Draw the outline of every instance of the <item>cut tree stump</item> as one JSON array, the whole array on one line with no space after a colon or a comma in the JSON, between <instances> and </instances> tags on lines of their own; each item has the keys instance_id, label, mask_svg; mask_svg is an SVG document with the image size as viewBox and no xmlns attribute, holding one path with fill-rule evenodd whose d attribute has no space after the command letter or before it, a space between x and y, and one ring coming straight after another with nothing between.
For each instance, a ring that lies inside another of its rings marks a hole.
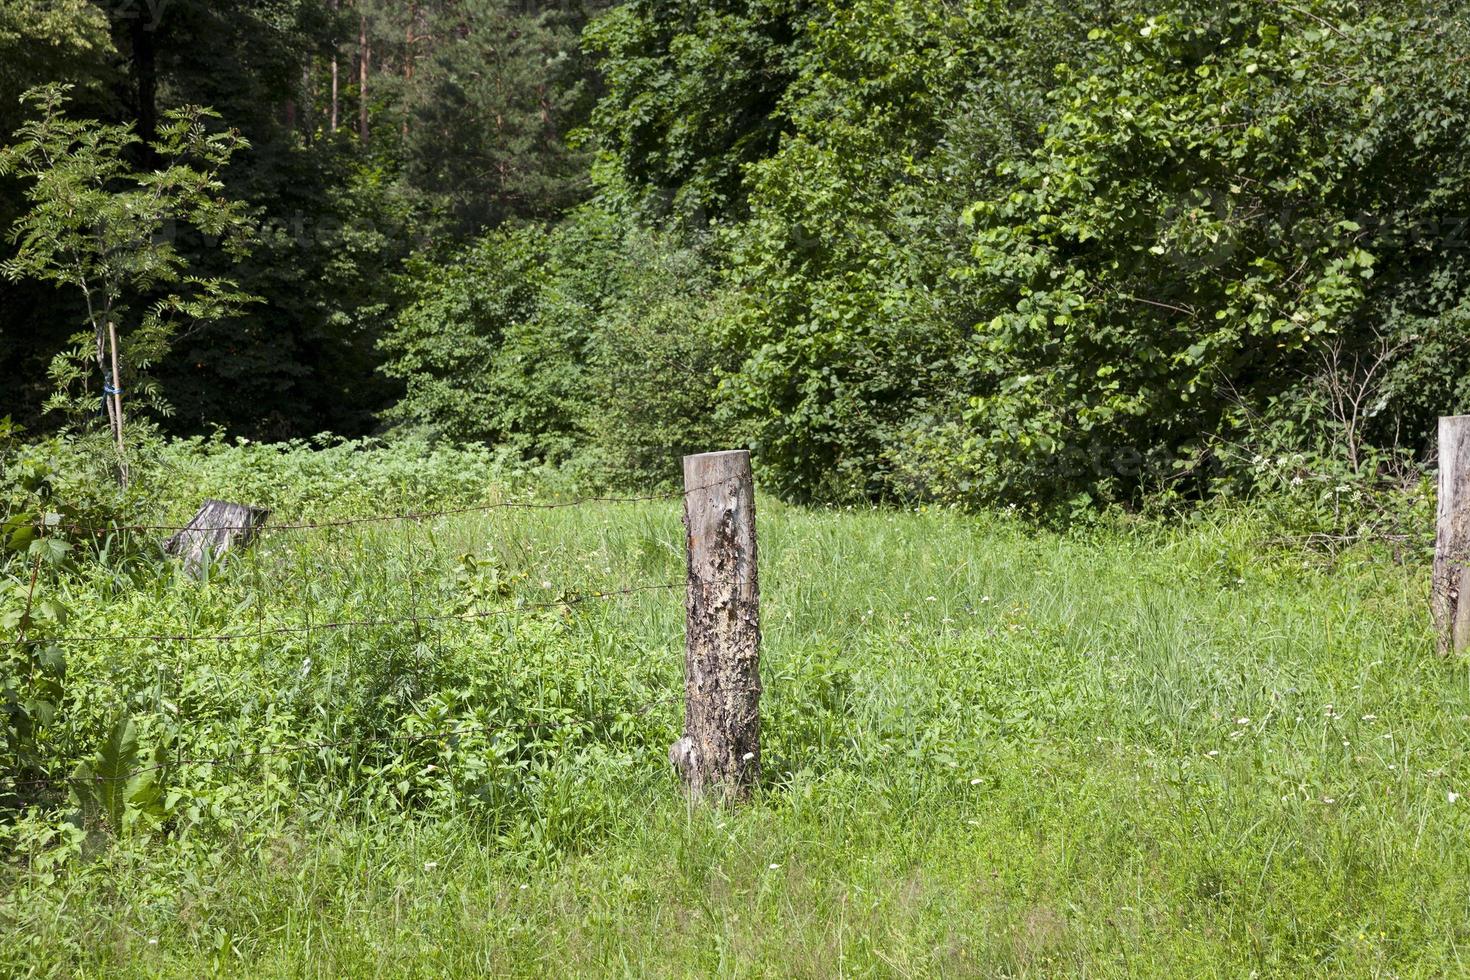
<instances>
[{"instance_id":1,"label":"cut tree stump","mask_svg":"<svg viewBox=\"0 0 1470 980\"><path fill-rule=\"evenodd\" d=\"M1438 437L1439 466L1436 545L1432 576L1431 608L1438 635L1440 653L1444 655L1462 654L1470 649L1470 416L1440 417Z\"/></svg>"},{"instance_id":2,"label":"cut tree stump","mask_svg":"<svg viewBox=\"0 0 1470 980\"><path fill-rule=\"evenodd\" d=\"M685 668L686 701L684 734L670 749L669 756L691 796L729 803L749 797L760 772L759 661L760 633L753 479L748 451L731 451L688 456L683 459L687 545L686 651Z\"/></svg>"},{"instance_id":3,"label":"cut tree stump","mask_svg":"<svg viewBox=\"0 0 1470 980\"><path fill-rule=\"evenodd\" d=\"M207 499L189 524L166 541L164 546L165 552L182 558L186 572L196 579L204 577L210 567L220 562L229 550L246 548L270 514L269 510L229 502Z\"/></svg>"}]
</instances>

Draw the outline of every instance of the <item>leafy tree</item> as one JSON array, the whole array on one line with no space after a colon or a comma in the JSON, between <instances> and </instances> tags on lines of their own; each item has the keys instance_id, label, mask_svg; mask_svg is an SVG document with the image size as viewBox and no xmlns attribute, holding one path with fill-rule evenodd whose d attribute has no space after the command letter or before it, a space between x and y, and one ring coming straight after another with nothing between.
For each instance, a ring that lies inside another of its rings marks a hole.
<instances>
[{"instance_id":1,"label":"leafy tree","mask_svg":"<svg viewBox=\"0 0 1470 980\"><path fill-rule=\"evenodd\" d=\"M479 229L513 218L553 218L586 197L588 155L570 146L567 132L584 123L591 106L592 70L579 45L579 34L588 17L606 4L601 2L529 4L515 0L460 0L454 3L420 4L422 21L411 78L403 80L402 160L406 179L425 192L443 197L462 228Z\"/></svg>"},{"instance_id":2,"label":"leafy tree","mask_svg":"<svg viewBox=\"0 0 1470 980\"><path fill-rule=\"evenodd\" d=\"M1449 83L1422 69L1426 35L1447 54L1466 37L1466 15L1440 16L1432 5L1319 3L1315 13L1256 0L1223 6L1223 16L1208 21L1163 14L1129 20L1094 34L1096 57L1068 72L1042 147L1003 165L1009 188L974 205L974 262L958 274L993 313L981 326L967 356L970 385L951 448L981 496L1037 499L1086 491L1106 499L1129 499L1145 482L1198 472L1219 440L1237 438L1248 418L1294 402L1330 347L1364 351L1384 332L1417 319L1404 338L1465 300L1466 261L1444 237L1404 234L1468 207L1462 169L1446 172L1443 161L1465 159L1464 69L1439 70Z\"/></svg>"},{"instance_id":3,"label":"leafy tree","mask_svg":"<svg viewBox=\"0 0 1470 980\"><path fill-rule=\"evenodd\" d=\"M626 226L616 215L589 205L550 230L540 226L498 230L481 238L448 265L412 264L410 276L414 298L382 340L390 359L384 369L406 385L405 398L387 414L390 420L456 438L485 440L527 459L561 463L576 458L599 464L594 479L630 482L667 478L678 455L706 444L716 417L712 405L719 350L711 341L709 325L723 302L716 278L702 255L677 247L669 237Z\"/></svg>"},{"instance_id":4,"label":"leafy tree","mask_svg":"<svg viewBox=\"0 0 1470 980\"><path fill-rule=\"evenodd\" d=\"M796 73L795 61L803 46L805 27L815 5L808 0L634 0L616 7L589 27L585 41L596 55L606 88L589 124L599 156L596 176L621 205L651 217L673 216L697 227L724 213L739 214L743 205L742 168L769 155L776 147L784 125L779 103Z\"/></svg>"},{"instance_id":5,"label":"leafy tree","mask_svg":"<svg viewBox=\"0 0 1470 980\"><path fill-rule=\"evenodd\" d=\"M828 499L863 498L893 492L894 457L907 452L906 431L954 388L959 356L980 313L972 297L952 280L950 271L965 260L971 236L959 219L980 188L1001 188L994 171L998 160L1034 145L1057 61L1084 39L1088 27L1057 4L873 2L823 4L794 63L799 70L781 106L792 132L769 158L746 167L750 217L725 234L737 299L726 343L744 362L724 383L722 402L748 432L765 465L765 478L790 496Z\"/></svg>"},{"instance_id":6,"label":"leafy tree","mask_svg":"<svg viewBox=\"0 0 1470 980\"><path fill-rule=\"evenodd\" d=\"M117 56L109 35L108 21L103 9L89 0L0 0L0 142L25 121L22 93L39 84L64 78L75 85L73 105L89 115L107 116L116 106L111 96ZM49 284L29 280L14 282L0 276L0 370L8 380L0 389L0 415L10 414L32 426L39 421L40 407L49 393L45 369L51 357L73 330L64 320L75 312L72 299ZM3 231L28 208L22 180L0 178L0 262L7 255Z\"/></svg>"},{"instance_id":7,"label":"leafy tree","mask_svg":"<svg viewBox=\"0 0 1470 980\"><path fill-rule=\"evenodd\" d=\"M193 107L168 112L152 150L168 164L157 171L135 172L125 154L140 141L131 128L66 116L67 86L54 85L31 91L26 98L39 115L16 131L17 142L0 150L0 176L15 174L32 182L27 194L32 209L15 223L11 235L19 248L0 268L7 278L33 277L77 290L86 305L86 329L73 338L73 348L57 355L50 370L57 392L47 405L81 421L100 390L115 447L120 481L128 481L123 393L127 391L158 408L165 407L144 371L165 351L179 324L218 318L235 311L251 299L226 278L193 276L170 237L184 223L241 255L246 247L246 224L240 205L223 200L219 171L244 142L235 132L210 133L207 125L214 113Z\"/></svg>"},{"instance_id":8,"label":"leafy tree","mask_svg":"<svg viewBox=\"0 0 1470 980\"><path fill-rule=\"evenodd\" d=\"M1288 446L1425 445L1436 414L1465 403L1465 251L1453 217L1464 212L1464 66L1452 52L1467 38L1464 8L1441 4L1319 4L1309 12L1270 2L1177 2L1150 21L1155 5L1126 2L1086 6L1040 0L1023 4L827 4L811 21L780 110L791 130L774 154L745 168L750 217L723 233L737 302L724 341L744 360L724 382L722 399L760 452L767 479L787 494L828 499L914 493L970 502L1128 500L1168 482L1198 493L1219 485L1221 458L1242 440ZM1356 420L1344 420L1342 390L1372 380Z\"/></svg>"},{"instance_id":9,"label":"leafy tree","mask_svg":"<svg viewBox=\"0 0 1470 980\"><path fill-rule=\"evenodd\" d=\"M538 306L546 231L536 226L490 232L445 263L417 260L408 264L405 278L410 300L380 342L389 357L382 370L405 384L405 396L384 415L391 422L429 428L451 438L502 442L510 437L509 414L517 408L492 382L494 366L508 328L533 316Z\"/></svg>"},{"instance_id":10,"label":"leafy tree","mask_svg":"<svg viewBox=\"0 0 1470 980\"><path fill-rule=\"evenodd\" d=\"M0 124L8 134L21 120L15 116L22 94L39 81L67 77L75 82L85 79L99 81L108 75L107 62L114 54L105 13L89 0L0 0Z\"/></svg>"}]
</instances>

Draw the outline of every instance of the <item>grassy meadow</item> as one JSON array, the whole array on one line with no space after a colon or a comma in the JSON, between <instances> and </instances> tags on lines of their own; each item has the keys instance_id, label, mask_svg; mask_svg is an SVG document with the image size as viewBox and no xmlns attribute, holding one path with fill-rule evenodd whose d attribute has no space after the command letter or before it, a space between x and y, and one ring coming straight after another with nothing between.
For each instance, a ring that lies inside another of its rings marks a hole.
<instances>
[{"instance_id":1,"label":"grassy meadow","mask_svg":"<svg viewBox=\"0 0 1470 980\"><path fill-rule=\"evenodd\" d=\"M54 583L71 614L61 636L191 636L68 644L68 701L51 746L60 758L86 758L124 709L135 725L139 759L159 765L158 794L113 833L67 824L65 787L35 792L31 809L5 827L0 966L6 975L277 976L610 975L647 976L1424 976L1462 973L1470 925L1470 686L1464 666L1437 660L1426 618L1427 566L1370 545L1329 556L1276 543L1249 514L1224 511L1175 527L1146 523L1052 533L1006 518L931 511L801 509L762 497L758 507L764 638L764 783L754 803L734 811L686 806L665 755L681 724L683 546L678 499L515 509L267 534L250 553L197 586L143 551L112 546ZM337 494L327 469L288 494L260 485L279 522L394 510L394 493ZM222 494L246 472L219 465L187 486ZM547 501L521 486L506 499Z\"/></svg>"}]
</instances>

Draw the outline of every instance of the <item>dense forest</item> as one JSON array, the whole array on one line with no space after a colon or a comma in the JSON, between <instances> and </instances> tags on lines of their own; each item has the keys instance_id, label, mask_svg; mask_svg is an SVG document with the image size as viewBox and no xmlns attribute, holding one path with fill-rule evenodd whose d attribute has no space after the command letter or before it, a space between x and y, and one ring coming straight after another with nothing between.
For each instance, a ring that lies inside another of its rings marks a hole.
<instances>
[{"instance_id":1,"label":"dense forest","mask_svg":"<svg viewBox=\"0 0 1470 980\"><path fill-rule=\"evenodd\" d=\"M1316 474L1330 480L1401 475L1427 456L1435 416L1470 409L1470 100L1470 12L1450 0L1179 0L872 2L865 0L563 0L234 0L3 0L0 4L0 133L12 134L1 171L0 412L33 434L95 425L104 394L164 434L224 433L256 440L402 434L487 442L509 458L571 466L610 483L668 478L678 452L720 444L750 445L769 486L796 500L912 499L1049 508L1207 495ZM119 336L118 378L89 352L101 295ZM144 218L127 193L150 193L163 204Z\"/></svg>"}]
</instances>

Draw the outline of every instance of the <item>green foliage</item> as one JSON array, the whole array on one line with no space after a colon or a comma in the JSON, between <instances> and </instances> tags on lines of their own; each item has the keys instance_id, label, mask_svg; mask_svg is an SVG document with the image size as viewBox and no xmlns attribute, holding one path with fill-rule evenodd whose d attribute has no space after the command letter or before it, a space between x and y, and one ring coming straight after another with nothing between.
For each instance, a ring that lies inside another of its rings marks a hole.
<instances>
[{"instance_id":1,"label":"green foliage","mask_svg":"<svg viewBox=\"0 0 1470 980\"><path fill-rule=\"evenodd\" d=\"M46 508L46 470L33 464L18 466L18 433L8 418L0 419L0 474L8 500L0 526L0 626L9 634L0 663L0 704L6 748L3 770L16 776L39 773L47 755L43 743L44 731L56 721L63 702L66 668L64 652L55 641L56 632L65 625L70 609L55 593L54 585L72 550L59 526L67 514ZM16 490L27 491L28 500L17 500ZM32 503L29 509L17 503Z\"/></svg>"},{"instance_id":2,"label":"green foliage","mask_svg":"<svg viewBox=\"0 0 1470 980\"><path fill-rule=\"evenodd\" d=\"M73 349L57 354L50 373L57 390L47 407L67 414L76 423L88 418L101 389L116 388L161 410L166 406L144 372L165 352L178 325L211 320L233 313L251 299L226 278L191 275L186 260L168 236L181 223L224 243L237 256L246 246L241 206L222 200L219 171L244 144L235 132L209 133L212 112L192 107L170 112L151 149L169 164L153 171L135 171L127 154L141 142L130 128L66 116L67 87L54 84L26 95L38 116L16 132L16 142L0 150L0 176L16 175L30 181L31 210L15 222L10 235L19 247L0 267L7 279L30 277L78 290L87 304L86 329L72 338ZM113 420L121 444L121 417Z\"/></svg>"},{"instance_id":3,"label":"green foliage","mask_svg":"<svg viewBox=\"0 0 1470 980\"><path fill-rule=\"evenodd\" d=\"M717 330L728 318L732 298L700 252L674 247L669 237L651 234L626 236L618 292L594 325L588 360L587 406L583 414L589 454L613 482L678 483L682 455L730 447L732 438L719 407L717 379L730 368L729 355Z\"/></svg>"},{"instance_id":4,"label":"green foliage","mask_svg":"<svg viewBox=\"0 0 1470 980\"><path fill-rule=\"evenodd\" d=\"M20 126L20 92L49 83L75 83L75 114L132 129L146 145L170 109L209 104L248 145L220 173L230 198L247 211L261 240L247 260L225 254L186 221L166 229L168 240L198 278L234 280L242 293L261 297L245 314L194 322L149 373L175 413L165 420L170 432L192 434L220 425L248 438L302 438L327 429L354 437L371 432L398 389L378 375L378 337L400 307L392 283L411 253L444 257L485 226L518 216L554 217L590 191L585 151L573 149L566 134L585 120L596 91L590 61L577 45L580 28L603 4L444 0L407 4L365 0L340 5L311 0L226 4L197 0L118 2L5 0L0 18L0 133ZM43 372L85 313L81 300L44 282L0 282L0 371L15 379L0 390L0 413L10 412L33 428L57 424L39 411L53 389ZM27 209L24 181L0 178L0 229ZM145 144L125 149L129 165L147 171L159 162Z\"/></svg>"},{"instance_id":5,"label":"green foliage","mask_svg":"<svg viewBox=\"0 0 1470 980\"><path fill-rule=\"evenodd\" d=\"M100 62L113 51L105 11L90 0L0 0L0 132L9 133L20 121L14 113L23 93L41 80L68 79L76 83L85 78L96 82L104 73Z\"/></svg>"},{"instance_id":6,"label":"green foliage","mask_svg":"<svg viewBox=\"0 0 1470 980\"><path fill-rule=\"evenodd\" d=\"M71 793L77 807L76 822L83 828L121 837L157 826L165 816L165 801L162 786L167 776L166 754L159 748L149 755L141 752L136 725L125 714L115 719L102 744L94 756L79 763L70 778Z\"/></svg>"},{"instance_id":7,"label":"green foliage","mask_svg":"<svg viewBox=\"0 0 1470 980\"><path fill-rule=\"evenodd\" d=\"M174 106L213 104L251 146L213 171L259 234L253 257L226 255L186 217L165 235L179 266L202 283L240 283L234 296L195 290L201 320L148 373L178 410L170 429L272 438L372 431L380 420L456 439L486 440L511 457L637 480L666 477L672 455L715 439L756 449L765 485L794 500L934 500L971 507L1006 503L1072 519L1112 506L1153 506L1273 486L1253 460L1306 454L1307 470L1374 491L1428 456L1434 418L1468 404L1466 160L1467 13L1444 0L1227 0L878 3L862 0L514 4L498 0L222 5L180 0L105 23L91 6L0 5L0 88L75 77L99 148L145 173L158 162L119 122L146 138ZM12 280L3 289L3 404L33 425L42 356L62 345L51 320L83 316L82 299ZM150 359L145 309L175 292L158 282L131 298L138 360ZM7 220L28 180L0 180L0 220ZM57 374L76 389L97 370Z\"/></svg>"},{"instance_id":8,"label":"green foliage","mask_svg":"<svg viewBox=\"0 0 1470 980\"><path fill-rule=\"evenodd\" d=\"M751 216L723 233L738 304L724 345L744 360L722 385L722 405L746 427L776 488L788 496L832 500L911 495L969 504L1016 502L1052 511L1250 485L1233 446L1269 428L1277 440L1252 452L1313 447L1361 474L1367 445L1393 456L1424 451L1436 416L1464 405L1466 257L1455 216L1470 210L1462 179L1443 162L1463 158L1465 69L1452 53L1470 29L1462 10L1435 4L1323 4L1309 13L1267 1L1093 10L1039 1L1022 5L831 5L811 20L780 110L792 130L776 151L745 169Z\"/></svg>"},{"instance_id":9,"label":"green foliage","mask_svg":"<svg viewBox=\"0 0 1470 980\"><path fill-rule=\"evenodd\" d=\"M711 342L709 322L719 316L719 290L701 256L658 234L625 229L619 219L602 209L586 208L553 229L532 226L493 232L468 249L456 263L433 269L427 263L415 266L410 287L416 297L382 342L392 356L385 371L405 382L407 395L387 417L451 437L486 440L525 459L561 463L582 452L585 463L611 469L611 473L588 470L591 480L664 480L677 471L676 458L712 437L714 378L720 350Z\"/></svg>"},{"instance_id":10,"label":"green foliage","mask_svg":"<svg viewBox=\"0 0 1470 980\"><path fill-rule=\"evenodd\" d=\"M605 0L578 0L541 5L509 0L471 0L446 4L390 4L386 16L395 21L417 16L422 22L405 22L403 34L417 36L422 53L412 58L412 79L388 81L403 92L400 156L407 182L447 201L447 207L462 227L474 230L493 227L510 218L553 217L578 203L587 194L587 156L570 145L565 134L586 119L592 99L591 66L577 40L588 17L605 6ZM385 110L383 122L392 125L394 113Z\"/></svg>"},{"instance_id":11,"label":"green foliage","mask_svg":"<svg viewBox=\"0 0 1470 980\"><path fill-rule=\"evenodd\" d=\"M49 755L44 742L46 731L57 722L65 694L66 662L64 651L55 638L68 619L68 607L52 594L56 570L68 557L69 546L61 537L47 537L44 532L55 525L59 515L17 514L3 524L4 550L24 557L28 570L18 575L8 575L0 585L0 626L13 635L0 666L0 703L6 747L5 772L23 778L43 772Z\"/></svg>"},{"instance_id":12,"label":"green foliage","mask_svg":"<svg viewBox=\"0 0 1470 980\"><path fill-rule=\"evenodd\" d=\"M724 407L746 425L771 479L784 494L806 499L858 499L894 492L894 458L908 455L907 427L955 390L961 352L979 312L975 300L951 280L969 242L958 217L977 188L1001 187L993 174L997 159L1026 149L1041 119L1055 61L1071 52L1082 27L1053 4L827 4L811 29L783 108L793 131L771 157L747 168L751 218L728 232L731 272L739 300L728 345L745 360L723 385Z\"/></svg>"},{"instance_id":13,"label":"green foliage","mask_svg":"<svg viewBox=\"0 0 1470 980\"><path fill-rule=\"evenodd\" d=\"M1393 541L1359 540L1329 553L1282 540L1273 514L1218 503L1185 522L1129 519L1063 535L947 510L803 509L761 498L763 788L748 807L690 811L665 760L681 721L681 590L571 603L568 593L680 578L683 534L677 500L514 511L271 533L202 588L157 565L78 561L58 572L73 615L58 635L244 634L229 641L71 643L65 707L44 744L60 789L0 821L0 961L6 973L294 974L305 961L326 973L450 973L820 973L837 958L851 973L1154 975L1456 972L1466 891L1464 677L1435 656L1422 608L1428 570L1416 554L1433 533L1422 511L1400 556ZM485 449L194 443L164 449L161 470L148 522L173 523L202 493L238 487L288 520L545 499L543 487L499 487ZM417 612L445 618L415 625L382 622ZM310 635L256 633L313 623Z\"/></svg>"},{"instance_id":14,"label":"green foliage","mask_svg":"<svg viewBox=\"0 0 1470 980\"><path fill-rule=\"evenodd\" d=\"M185 242L201 269L238 278L262 299L240 314L196 327L177 339L155 373L176 411L167 422L172 432L201 433L219 427L246 438L276 440L328 431L349 435L372 430L373 412L392 398L397 388L372 374L380 361L375 342L399 300L393 280L409 256L431 239L437 219L423 198L341 147L333 151L290 146L270 150L277 156L267 177L240 172L230 187L250 204L254 241L250 255L238 260L206 249L196 240Z\"/></svg>"},{"instance_id":15,"label":"green foliage","mask_svg":"<svg viewBox=\"0 0 1470 980\"><path fill-rule=\"evenodd\" d=\"M1441 241L1408 243L1363 227L1367 216L1410 224L1464 204L1429 161L1457 145L1459 128L1425 124L1458 112L1446 91L1408 67L1423 62L1401 6L1392 22L1379 14L1347 23L1346 10L1324 11L1345 25L1337 30L1280 5L1244 3L1213 23L1159 15L1098 32L1098 57L1069 74L1054 97L1060 110L1038 151L1002 167L1013 188L974 206L975 262L960 273L983 305L1002 309L978 330L969 358L970 394L947 444L982 496L1035 498L1087 489L1107 500L1126 497L1148 478L1169 480L1188 468L1213 436L1231 436L1241 417L1291 389L1335 339L1361 351L1382 317L1381 294L1405 303L1408 282L1421 280L1429 254L1440 276L1463 263ZM1392 77L1419 108L1385 120L1377 109ZM1097 470L1068 473L1057 463L1098 450L1107 457ZM1465 29L1460 19L1440 25L1449 34Z\"/></svg>"},{"instance_id":16,"label":"green foliage","mask_svg":"<svg viewBox=\"0 0 1470 980\"><path fill-rule=\"evenodd\" d=\"M346 440L332 436L274 444L225 439L221 432L209 437L169 442L139 475L132 492L145 499L171 501L166 520L174 524L188 521L199 501L208 498L240 499L279 515L290 514L305 520L327 520L365 513L404 513L494 502L519 489L523 473L500 463L485 446L401 439L386 445L376 440Z\"/></svg>"},{"instance_id":17,"label":"green foliage","mask_svg":"<svg viewBox=\"0 0 1470 980\"><path fill-rule=\"evenodd\" d=\"M387 415L390 420L430 426L450 437L493 440L507 437L510 430L502 419L517 407L491 384L496 356L510 326L531 319L538 307L545 231L533 226L491 233L468 248L449 263L420 261L409 264L406 279L412 298L381 343L391 358L383 370L405 384L405 395Z\"/></svg>"},{"instance_id":18,"label":"green foliage","mask_svg":"<svg viewBox=\"0 0 1470 980\"><path fill-rule=\"evenodd\" d=\"M725 212L739 213L743 199L742 167L771 153L781 133L780 100L794 73L793 62L801 48L802 32L813 5L807 0L725 0L715 3L692 0L637 0L616 6L589 27L584 40L597 56L605 90L593 113L589 131L600 160L595 173L602 184L634 210L658 216L671 214L697 228Z\"/></svg>"}]
</instances>

